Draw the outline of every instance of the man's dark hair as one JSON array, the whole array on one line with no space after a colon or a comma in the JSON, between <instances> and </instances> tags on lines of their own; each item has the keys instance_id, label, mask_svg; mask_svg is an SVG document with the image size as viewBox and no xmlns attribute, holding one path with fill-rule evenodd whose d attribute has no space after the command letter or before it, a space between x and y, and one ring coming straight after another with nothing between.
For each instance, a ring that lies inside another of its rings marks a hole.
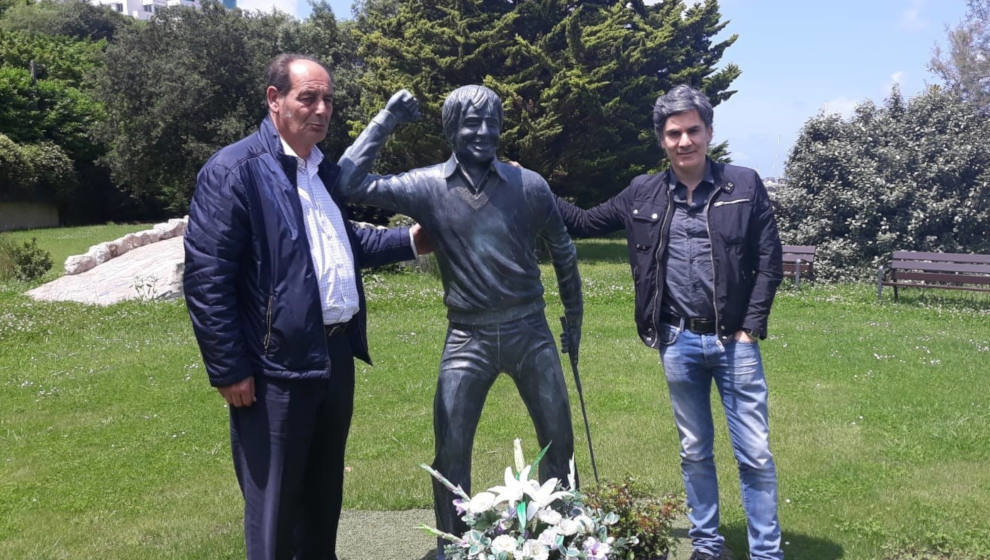
<instances>
[{"instance_id":1,"label":"man's dark hair","mask_svg":"<svg viewBox=\"0 0 990 560\"><path fill-rule=\"evenodd\" d=\"M713 109L709 99L704 93L685 84L681 84L673 88L656 100L653 111L653 120L655 131L658 141L662 147L662 139L665 122L670 116L695 110L707 128L712 128L713 122Z\"/></svg>"},{"instance_id":2,"label":"man's dark hair","mask_svg":"<svg viewBox=\"0 0 990 560\"><path fill-rule=\"evenodd\" d=\"M497 118L501 126L503 118L503 112L501 99L494 91L482 85L467 85L459 88L450 93L445 100L442 109L442 121L444 133L451 146L463 115L470 107L489 107Z\"/></svg>"},{"instance_id":3,"label":"man's dark hair","mask_svg":"<svg viewBox=\"0 0 990 560\"><path fill-rule=\"evenodd\" d=\"M285 95L291 88L291 78L289 69L292 62L299 60L305 60L313 62L317 64L326 71L333 80L333 75L329 68L316 58L308 55L293 53L285 53L277 56L273 59L268 68L267 75L267 82L266 87L274 87L278 91L279 95Z\"/></svg>"}]
</instances>

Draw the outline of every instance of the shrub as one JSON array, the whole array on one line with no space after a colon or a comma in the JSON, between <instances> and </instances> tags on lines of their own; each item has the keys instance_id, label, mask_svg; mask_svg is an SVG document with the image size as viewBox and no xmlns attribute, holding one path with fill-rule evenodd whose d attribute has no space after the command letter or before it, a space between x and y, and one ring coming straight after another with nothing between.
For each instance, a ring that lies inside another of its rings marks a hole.
<instances>
[{"instance_id":1,"label":"shrub","mask_svg":"<svg viewBox=\"0 0 990 560\"><path fill-rule=\"evenodd\" d=\"M784 243L819 246L815 266L817 278L829 280L871 279L876 270L896 250L981 253L990 251L990 238L985 234L990 228L990 122L957 97L934 86L906 102L895 89L881 107L869 102L860 105L849 119L822 114L806 122L787 162L786 181L773 195L781 236Z\"/></svg>"},{"instance_id":2,"label":"shrub","mask_svg":"<svg viewBox=\"0 0 990 560\"><path fill-rule=\"evenodd\" d=\"M50 252L39 247L35 238L28 242L18 245L6 238L0 237L0 280L6 280L13 278L23 281L33 281L44 275L52 266L52 262Z\"/></svg>"},{"instance_id":3,"label":"shrub","mask_svg":"<svg viewBox=\"0 0 990 560\"><path fill-rule=\"evenodd\" d=\"M639 542L631 547L625 560L651 560L665 558L675 542L672 532L672 524L675 518L686 511L683 498L672 496L657 497L648 492L632 478L628 478L622 483L603 482L586 493L587 505L600 510L614 512L621 518L613 527L612 534L618 536L635 536Z\"/></svg>"},{"instance_id":4,"label":"shrub","mask_svg":"<svg viewBox=\"0 0 990 560\"><path fill-rule=\"evenodd\" d=\"M0 236L0 281L4 281L14 277L15 271L15 267L13 255L13 243L7 238L3 236Z\"/></svg>"}]
</instances>

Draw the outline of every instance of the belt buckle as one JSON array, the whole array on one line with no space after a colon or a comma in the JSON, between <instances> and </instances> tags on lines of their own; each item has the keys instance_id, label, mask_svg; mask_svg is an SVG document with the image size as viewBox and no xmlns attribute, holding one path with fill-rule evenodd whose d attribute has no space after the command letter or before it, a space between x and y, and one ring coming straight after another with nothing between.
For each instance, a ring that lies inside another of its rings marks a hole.
<instances>
[{"instance_id":1,"label":"belt buckle","mask_svg":"<svg viewBox=\"0 0 990 560\"><path fill-rule=\"evenodd\" d=\"M325 333L328 338L333 337L346 332L349 323L346 322L328 325L325 325Z\"/></svg>"},{"instance_id":2,"label":"belt buckle","mask_svg":"<svg viewBox=\"0 0 990 560\"><path fill-rule=\"evenodd\" d=\"M695 318L688 318L686 321L685 327L689 330L697 334L709 334L714 333L714 326L713 321L707 319Z\"/></svg>"}]
</instances>

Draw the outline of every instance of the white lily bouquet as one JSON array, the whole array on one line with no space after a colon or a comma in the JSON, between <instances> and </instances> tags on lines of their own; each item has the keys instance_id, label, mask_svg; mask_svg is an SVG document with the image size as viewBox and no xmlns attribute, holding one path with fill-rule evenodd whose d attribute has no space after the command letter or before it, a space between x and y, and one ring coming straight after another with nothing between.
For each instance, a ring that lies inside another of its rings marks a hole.
<instances>
[{"instance_id":1,"label":"white lily bouquet","mask_svg":"<svg viewBox=\"0 0 990 560\"><path fill-rule=\"evenodd\" d=\"M420 465L460 498L453 500L469 530L460 537L426 526L422 528L452 543L443 548L446 558L453 560L559 560L569 559L608 560L625 557L626 548L637 543L636 537L615 537L609 535L609 527L619 521L619 516L611 512L603 512L586 506L582 494L576 490L573 457L570 462L570 473L565 485L554 477L542 484L528 477L534 472L548 448L543 448L531 465L525 465L520 440L516 438L514 445L516 473L509 467L505 470L504 485L494 487L470 497L459 485L455 486L440 473L426 465Z\"/></svg>"}]
</instances>

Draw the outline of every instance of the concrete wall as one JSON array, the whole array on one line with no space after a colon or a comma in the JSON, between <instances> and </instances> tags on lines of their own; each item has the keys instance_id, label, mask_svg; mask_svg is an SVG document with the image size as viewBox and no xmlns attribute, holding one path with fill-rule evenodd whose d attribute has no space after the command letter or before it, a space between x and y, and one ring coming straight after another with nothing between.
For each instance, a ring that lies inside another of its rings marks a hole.
<instances>
[{"instance_id":1,"label":"concrete wall","mask_svg":"<svg viewBox=\"0 0 990 560\"><path fill-rule=\"evenodd\" d=\"M49 227L55 227L59 225L59 217L57 208L53 205L49 204L30 202L0 202L0 231Z\"/></svg>"}]
</instances>

